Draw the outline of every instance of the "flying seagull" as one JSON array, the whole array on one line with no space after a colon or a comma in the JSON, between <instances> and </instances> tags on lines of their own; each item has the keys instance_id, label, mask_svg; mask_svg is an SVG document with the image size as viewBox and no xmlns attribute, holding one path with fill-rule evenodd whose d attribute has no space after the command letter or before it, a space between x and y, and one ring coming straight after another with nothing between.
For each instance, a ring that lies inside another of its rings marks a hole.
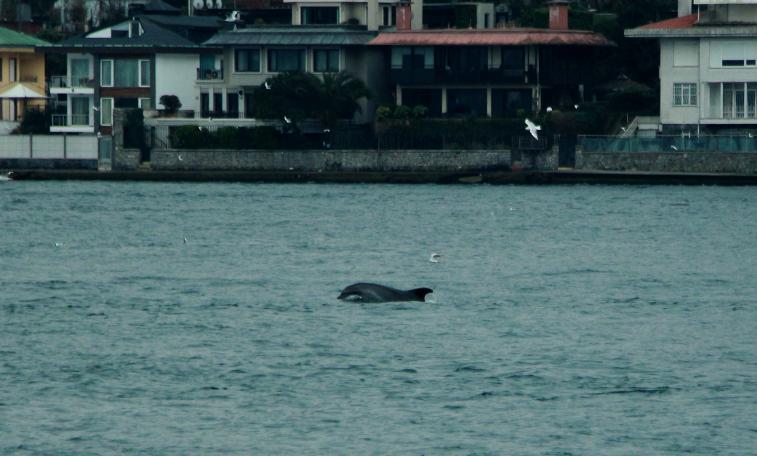
<instances>
[{"instance_id":1,"label":"flying seagull","mask_svg":"<svg viewBox=\"0 0 757 456\"><path fill-rule=\"evenodd\" d=\"M429 259L430 262L434 263L438 263L441 256L440 254L436 253L432 253Z\"/></svg>"},{"instance_id":2,"label":"flying seagull","mask_svg":"<svg viewBox=\"0 0 757 456\"><path fill-rule=\"evenodd\" d=\"M526 129L534 138L534 139L538 140L538 136L537 131L541 130L541 126L535 124L531 121L529 119L525 119Z\"/></svg>"},{"instance_id":3,"label":"flying seagull","mask_svg":"<svg viewBox=\"0 0 757 456\"><path fill-rule=\"evenodd\" d=\"M93 105L92 108L94 111L99 111L99 108L98 107Z\"/></svg>"},{"instance_id":4,"label":"flying seagull","mask_svg":"<svg viewBox=\"0 0 757 456\"><path fill-rule=\"evenodd\" d=\"M269 82L267 81L265 81L264 84L265 89L267 90L271 90L272 87L271 86Z\"/></svg>"},{"instance_id":5,"label":"flying seagull","mask_svg":"<svg viewBox=\"0 0 757 456\"><path fill-rule=\"evenodd\" d=\"M292 120L286 116L283 117L284 121L288 124L291 124L292 122Z\"/></svg>"},{"instance_id":6,"label":"flying seagull","mask_svg":"<svg viewBox=\"0 0 757 456\"><path fill-rule=\"evenodd\" d=\"M675 151L678 151L678 147L674 146L676 145L671 145L670 148Z\"/></svg>"},{"instance_id":7,"label":"flying seagull","mask_svg":"<svg viewBox=\"0 0 757 456\"><path fill-rule=\"evenodd\" d=\"M549 105L546 109L546 113L547 111L548 113L553 111L553 108L550 106Z\"/></svg>"},{"instance_id":8,"label":"flying seagull","mask_svg":"<svg viewBox=\"0 0 757 456\"><path fill-rule=\"evenodd\" d=\"M179 161L183 161L183 159L180 153L179 155L178 153L177 157Z\"/></svg>"}]
</instances>

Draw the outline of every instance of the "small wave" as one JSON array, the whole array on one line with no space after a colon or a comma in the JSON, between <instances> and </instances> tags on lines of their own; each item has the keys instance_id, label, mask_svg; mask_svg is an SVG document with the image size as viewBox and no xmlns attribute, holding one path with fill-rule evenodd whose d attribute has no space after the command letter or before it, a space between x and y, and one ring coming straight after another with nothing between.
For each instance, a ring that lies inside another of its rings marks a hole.
<instances>
[{"instance_id":1,"label":"small wave","mask_svg":"<svg viewBox=\"0 0 757 456\"><path fill-rule=\"evenodd\" d=\"M457 372L485 372L486 370L482 368L476 366L470 365L467 365L456 368L454 371Z\"/></svg>"},{"instance_id":2,"label":"small wave","mask_svg":"<svg viewBox=\"0 0 757 456\"><path fill-rule=\"evenodd\" d=\"M660 387L651 387L647 388L643 387L636 387L619 389L611 390L600 392L593 393L593 395L611 395L636 394L651 395L662 394L666 394L672 391L672 388L667 386Z\"/></svg>"}]
</instances>

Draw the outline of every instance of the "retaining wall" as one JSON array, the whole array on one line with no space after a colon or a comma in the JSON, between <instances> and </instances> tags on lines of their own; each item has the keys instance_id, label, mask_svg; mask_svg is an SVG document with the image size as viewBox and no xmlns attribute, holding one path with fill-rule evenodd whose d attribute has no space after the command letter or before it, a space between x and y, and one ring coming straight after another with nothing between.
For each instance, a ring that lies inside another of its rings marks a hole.
<instances>
[{"instance_id":1,"label":"retaining wall","mask_svg":"<svg viewBox=\"0 0 757 456\"><path fill-rule=\"evenodd\" d=\"M576 154L576 169L608 171L676 172L687 173L718 173L757 174L757 152L752 153L742 152L598 152L585 152L578 147Z\"/></svg>"},{"instance_id":2,"label":"retaining wall","mask_svg":"<svg viewBox=\"0 0 757 456\"><path fill-rule=\"evenodd\" d=\"M385 151L363 150L219 150L153 149L151 153L151 168L155 170L260 170L273 171L277 170L318 171L448 171L510 167L511 163L511 155L509 150L442 150L391 150Z\"/></svg>"}]
</instances>

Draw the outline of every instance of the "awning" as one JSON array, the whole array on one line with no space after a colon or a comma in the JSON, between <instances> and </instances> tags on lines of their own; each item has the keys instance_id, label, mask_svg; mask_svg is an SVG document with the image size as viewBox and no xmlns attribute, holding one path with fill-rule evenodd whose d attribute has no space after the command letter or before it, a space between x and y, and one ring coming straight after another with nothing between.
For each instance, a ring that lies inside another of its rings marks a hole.
<instances>
[{"instance_id":1,"label":"awning","mask_svg":"<svg viewBox=\"0 0 757 456\"><path fill-rule=\"evenodd\" d=\"M446 30L423 30L415 31L383 32L368 44L371 45L388 46L469 46L482 45L505 46L540 45L610 46L616 45L599 33L585 31L538 29L450 29Z\"/></svg>"},{"instance_id":2,"label":"awning","mask_svg":"<svg viewBox=\"0 0 757 456\"><path fill-rule=\"evenodd\" d=\"M29 87L22 83L17 83L16 85L0 93L0 98L9 99L19 99L42 98L48 98L43 94L41 94L35 90Z\"/></svg>"}]
</instances>

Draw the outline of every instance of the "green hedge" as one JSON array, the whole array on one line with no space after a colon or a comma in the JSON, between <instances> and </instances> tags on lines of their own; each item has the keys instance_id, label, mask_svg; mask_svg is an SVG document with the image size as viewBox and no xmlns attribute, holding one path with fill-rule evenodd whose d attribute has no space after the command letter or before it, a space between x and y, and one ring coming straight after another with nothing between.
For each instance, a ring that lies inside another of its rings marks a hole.
<instances>
[{"instance_id":1,"label":"green hedge","mask_svg":"<svg viewBox=\"0 0 757 456\"><path fill-rule=\"evenodd\" d=\"M283 147L286 142L279 131L272 127L221 127L214 131L194 126L183 126L174 128L171 134L171 147L182 149L275 149Z\"/></svg>"}]
</instances>

